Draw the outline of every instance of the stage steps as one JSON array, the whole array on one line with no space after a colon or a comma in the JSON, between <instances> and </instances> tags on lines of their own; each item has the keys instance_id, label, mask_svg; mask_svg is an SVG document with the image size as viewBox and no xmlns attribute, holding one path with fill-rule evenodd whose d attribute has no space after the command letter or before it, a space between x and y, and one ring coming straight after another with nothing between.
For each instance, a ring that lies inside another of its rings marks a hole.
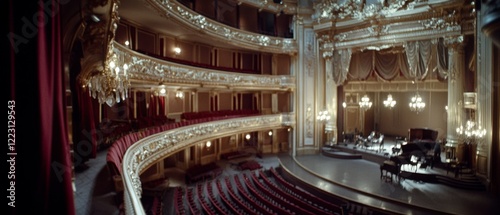
<instances>
[{"instance_id":1,"label":"stage steps","mask_svg":"<svg viewBox=\"0 0 500 215\"><path fill-rule=\"evenodd\" d=\"M472 170L468 169L464 169L462 173L456 177L454 177L454 172L452 177L439 175L436 175L436 179L439 183L458 188L472 190L486 190L486 188L484 184L479 181L472 171Z\"/></svg>"},{"instance_id":2,"label":"stage steps","mask_svg":"<svg viewBox=\"0 0 500 215\"><path fill-rule=\"evenodd\" d=\"M322 154L329 157L341 159L362 159L362 155L360 154L355 154L339 150L332 147L323 147L322 150Z\"/></svg>"}]
</instances>

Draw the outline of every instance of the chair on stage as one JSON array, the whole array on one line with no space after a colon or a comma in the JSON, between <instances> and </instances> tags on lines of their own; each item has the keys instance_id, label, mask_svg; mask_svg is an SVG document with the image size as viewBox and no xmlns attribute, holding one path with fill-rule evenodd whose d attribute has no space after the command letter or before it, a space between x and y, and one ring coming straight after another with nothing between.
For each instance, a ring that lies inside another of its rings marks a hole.
<instances>
[{"instance_id":1,"label":"chair on stage","mask_svg":"<svg viewBox=\"0 0 500 215\"><path fill-rule=\"evenodd\" d=\"M372 140L371 143L372 141L372 146L377 146L379 147L377 151L379 152L383 152L384 150L384 135L382 134L377 138Z\"/></svg>"},{"instance_id":2,"label":"chair on stage","mask_svg":"<svg viewBox=\"0 0 500 215\"><path fill-rule=\"evenodd\" d=\"M375 137L375 131L372 131L368 137L366 138L361 137L363 136L358 135L358 142L357 144L366 149L370 149L373 145L373 141Z\"/></svg>"}]
</instances>

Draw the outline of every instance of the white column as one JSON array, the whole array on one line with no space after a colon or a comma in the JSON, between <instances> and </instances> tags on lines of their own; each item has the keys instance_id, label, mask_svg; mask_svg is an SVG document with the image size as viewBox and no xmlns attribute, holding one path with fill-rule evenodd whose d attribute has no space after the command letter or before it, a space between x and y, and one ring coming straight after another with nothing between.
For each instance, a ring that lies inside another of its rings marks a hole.
<instances>
[{"instance_id":1,"label":"white column","mask_svg":"<svg viewBox=\"0 0 500 215\"><path fill-rule=\"evenodd\" d=\"M325 125L325 132L328 133L327 141L337 140L337 128L336 124L337 120L337 87L332 77L333 71L333 64L331 57L325 57L325 72L326 76L325 81L325 104L328 111L331 117L329 121ZM332 144L335 142L331 142L328 144Z\"/></svg>"},{"instance_id":2,"label":"white column","mask_svg":"<svg viewBox=\"0 0 500 215\"><path fill-rule=\"evenodd\" d=\"M478 27L477 32L477 51L476 55L477 63L476 73L477 83L477 107L476 122L480 125L487 131L484 137L478 141L477 147L476 170L476 174L488 180L491 178L491 156L495 156L491 152L493 140L493 120L494 115L492 110L493 104L492 95L493 97L494 86L493 73L499 71L494 71L493 64L493 44L491 39L489 38ZM478 26L482 26L483 19L482 17L487 10L481 10L481 13L477 13Z\"/></svg>"},{"instance_id":3,"label":"white column","mask_svg":"<svg viewBox=\"0 0 500 215\"><path fill-rule=\"evenodd\" d=\"M448 47L448 60L449 64L448 73L448 101L447 124L447 143L446 147L450 147L452 150L452 157L455 157L454 153L459 142L459 138L457 133L456 128L465 123L464 118L465 114L463 106L464 78L465 62L463 44L463 36L457 36L459 37L446 38L445 43Z\"/></svg>"}]
</instances>

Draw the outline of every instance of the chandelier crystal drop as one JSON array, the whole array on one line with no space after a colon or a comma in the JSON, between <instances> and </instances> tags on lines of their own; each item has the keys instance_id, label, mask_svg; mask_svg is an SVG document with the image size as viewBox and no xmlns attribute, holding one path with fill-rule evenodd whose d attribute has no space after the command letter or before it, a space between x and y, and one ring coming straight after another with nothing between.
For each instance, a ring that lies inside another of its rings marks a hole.
<instances>
[{"instance_id":1,"label":"chandelier crystal drop","mask_svg":"<svg viewBox=\"0 0 500 215\"><path fill-rule=\"evenodd\" d=\"M126 71L129 69L128 65L121 60L114 51L113 43L111 44L107 54L107 56L101 71L94 75L93 75L87 80L85 85L88 87L89 93L94 99L97 99L100 104L106 103L110 107L117 103L125 100L128 96L128 91L130 84L129 77Z\"/></svg>"},{"instance_id":2,"label":"chandelier crystal drop","mask_svg":"<svg viewBox=\"0 0 500 215\"><path fill-rule=\"evenodd\" d=\"M411 98L411 102L409 104L410 110L416 112L417 114L422 111L423 111L426 105L425 103L418 93L416 95Z\"/></svg>"},{"instance_id":3,"label":"chandelier crystal drop","mask_svg":"<svg viewBox=\"0 0 500 215\"><path fill-rule=\"evenodd\" d=\"M361 99L361 101L359 103L360 108L364 110L366 110L370 108L371 108L372 104L372 102L371 102L369 97L365 94Z\"/></svg>"},{"instance_id":4,"label":"chandelier crystal drop","mask_svg":"<svg viewBox=\"0 0 500 215\"><path fill-rule=\"evenodd\" d=\"M391 109L396 105L396 101L392 99L394 98L391 96L393 95L389 94L386 100L383 101L384 106L389 108Z\"/></svg>"}]
</instances>

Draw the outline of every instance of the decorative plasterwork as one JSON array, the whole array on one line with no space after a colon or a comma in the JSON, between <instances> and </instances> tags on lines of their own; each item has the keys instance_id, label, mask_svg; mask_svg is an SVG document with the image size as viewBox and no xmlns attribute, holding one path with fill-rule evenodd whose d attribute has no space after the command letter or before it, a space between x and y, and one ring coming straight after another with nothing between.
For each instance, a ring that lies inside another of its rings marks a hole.
<instances>
[{"instance_id":1,"label":"decorative plasterwork","mask_svg":"<svg viewBox=\"0 0 500 215\"><path fill-rule=\"evenodd\" d=\"M282 12L286 14L297 14L297 5L289 2L282 1L282 4L279 4L275 3L271 0L233 0L231 1L236 2L239 4L237 5L244 4L250 5L254 7L259 8L259 10L265 10L273 12L279 15Z\"/></svg>"},{"instance_id":2,"label":"decorative plasterwork","mask_svg":"<svg viewBox=\"0 0 500 215\"><path fill-rule=\"evenodd\" d=\"M207 18L201 15L196 13L183 5L174 0L144 0L148 6L150 6L157 11L161 15L181 23L186 27L190 28L197 31L200 31L221 41L223 41L253 50L274 53L285 53L292 54L297 52L297 45L294 39L274 37L248 32L228 26Z\"/></svg>"},{"instance_id":3,"label":"decorative plasterwork","mask_svg":"<svg viewBox=\"0 0 500 215\"><path fill-rule=\"evenodd\" d=\"M445 37L454 36L462 34L473 34L475 14L474 5L461 1L456 0L442 1L380 1L377 3L369 3L383 5L375 16L368 19L357 19L358 15L354 11L361 11L366 9L366 1L348 0L344 1L324 0L319 5L327 5L334 10L347 10L351 12L345 12L353 15L330 18L323 18L314 28L319 35L325 34L332 35L335 49L351 48L356 49L370 49L374 50L389 47L400 46L402 42L409 41L424 40ZM323 7L318 7L316 13L319 10L324 10ZM396 12L386 13L395 9L398 8ZM338 2L345 2L340 7Z\"/></svg>"},{"instance_id":4,"label":"decorative plasterwork","mask_svg":"<svg viewBox=\"0 0 500 215\"><path fill-rule=\"evenodd\" d=\"M319 47L319 49L321 53L323 58L330 58L333 56L334 46L333 39L329 36L331 35L322 35L318 37Z\"/></svg>"},{"instance_id":5,"label":"decorative plasterwork","mask_svg":"<svg viewBox=\"0 0 500 215\"><path fill-rule=\"evenodd\" d=\"M294 76L271 75L263 75L247 74L232 72L224 72L179 64L174 63L147 56L133 51L115 42L114 45L114 50L119 62L128 62L128 71L131 81L148 81L157 83L161 80L165 84L193 84L201 86L214 86L230 88L237 88L269 90L293 90L295 87L295 80Z\"/></svg>"},{"instance_id":6,"label":"decorative plasterwork","mask_svg":"<svg viewBox=\"0 0 500 215\"><path fill-rule=\"evenodd\" d=\"M436 23L436 19L427 19L425 20L419 20L406 22L402 22L382 25L377 24L362 28L338 33L333 37L333 41L329 41L329 43L333 43L335 49L354 48L385 46L393 46L400 45L402 42L407 41L423 40L448 36L455 36L461 34L461 26L450 23L435 25L430 23Z\"/></svg>"},{"instance_id":7,"label":"decorative plasterwork","mask_svg":"<svg viewBox=\"0 0 500 215\"><path fill-rule=\"evenodd\" d=\"M247 132L252 132L258 130L266 130L284 127L295 126L295 116L293 112L286 114L280 114L256 116L223 120L192 125L170 130L149 136L138 141L131 146L124 155L122 163L124 188L125 206L127 213L140 214L146 214L140 200L142 193L142 187L140 179L140 174L151 165L185 148L197 143L207 140Z\"/></svg>"},{"instance_id":8,"label":"decorative plasterwork","mask_svg":"<svg viewBox=\"0 0 500 215\"><path fill-rule=\"evenodd\" d=\"M417 0L388 0L370 1L372 2L357 0L346 0L341 3L337 0L322 0L319 4L315 5L316 12L315 16L319 23L321 19L352 19L363 20L373 18L382 18L390 15L398 11L403 10L413 10L416 4L421 1Z\"/></svg>"},{"instance_id":9,"label":"decorative plasterwork","mask_svg":"<svg viewBox=\"0 0 500 215\"><path fill-rule=\"evenodd\" d=\"M119 17L117 9L119 4L119 0L93 0L88 2L87 6L83 12L85 17L82 25L86 28L82 37L83 51L83 57L81 60L81 71L77 78L82 85L93 76L102 73L104 69L104 63L108 55L109 49L112 45L113 39L115 36L115 31L120 18Z\"/></svg>"}]
</instances>

